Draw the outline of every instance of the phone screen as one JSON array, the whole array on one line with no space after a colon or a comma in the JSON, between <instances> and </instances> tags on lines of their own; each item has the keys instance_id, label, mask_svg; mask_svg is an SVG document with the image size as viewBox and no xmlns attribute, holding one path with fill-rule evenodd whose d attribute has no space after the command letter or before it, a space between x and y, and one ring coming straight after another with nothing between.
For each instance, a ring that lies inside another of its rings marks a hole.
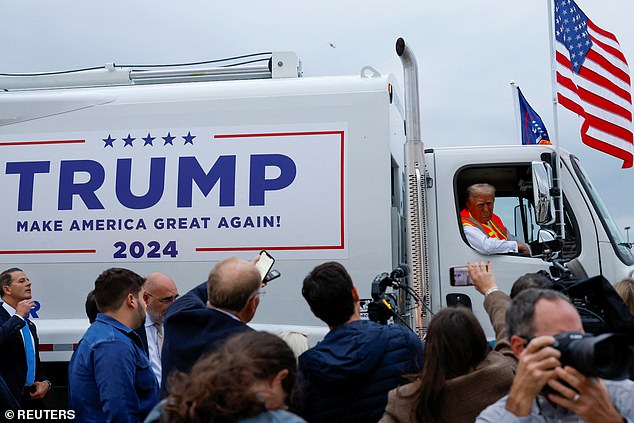
<instances>
[{"instance_id":1,"label":"phone screen","mask_svg":"<svg viewBox=\"0 0 634 423\"><path fill-rule=\"evenodd\" d=\"M473 283L469 276L467 266L455 266L450 268L450 282L451 286L469 286L473 285Z\"/></svg>"},{"instance_id":2,"label":"phone screen","mask_svg":"<svg viewBox=\"0 0 634 423\"><path fill-rule=\"evenodd\" d=\"M267 275L271 269L275 261L275 260L269 253L264 250L262 250L259 255L259 259L256 263L256 267L260 274L262 280L264 280Z\"/></svg>"}]
</instances>

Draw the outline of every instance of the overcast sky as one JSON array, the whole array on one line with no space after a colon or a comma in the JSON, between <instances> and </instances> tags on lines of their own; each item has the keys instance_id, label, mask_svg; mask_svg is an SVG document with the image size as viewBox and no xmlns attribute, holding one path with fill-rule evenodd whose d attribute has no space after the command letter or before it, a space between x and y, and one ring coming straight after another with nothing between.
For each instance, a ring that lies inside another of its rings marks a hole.
<instances>
[{"instance_id":1,"label":"overcast sky","mask_svg":"<svg viewBox=\"0 0 634 423\"><path fill-rule=\"evenodd\" d=\"M394 51L395 40L402 35L414 50L419 63L422 124L422 137L426 147L462 145L514 144L518 142L509 80L515 80L531 104L543 118L552 137L555 133L552 116L547 11L548 0L456 0L452 2L392 0L388 1L324 0L212 1L117 0L99 1L79 0L1 1L0 8L3 24L0 28L1 51L0 72L28 72L97 66L107 63L170 63L205 60L263 51L294 50L302 59L305 76L355 74L365 65L371 65L382 73L394 73L402 82L402 69ZM581 144L576 116L560 107L560 146L579 156L620 228L634 225L634 169L621 169L622 162ZM595 23L616 35L630 64L634 64L634 0L577 0L578 4Z\"/></svg>"}]
</instances>

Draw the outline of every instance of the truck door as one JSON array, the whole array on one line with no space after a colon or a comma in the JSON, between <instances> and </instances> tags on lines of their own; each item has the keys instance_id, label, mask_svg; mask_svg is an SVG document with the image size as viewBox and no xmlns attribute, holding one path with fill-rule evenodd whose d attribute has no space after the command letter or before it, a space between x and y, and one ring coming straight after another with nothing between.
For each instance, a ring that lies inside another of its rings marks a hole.
<instances>
[{"instance_id":1,"label":"truck door","mask_svg":"<svg viewBox=\"0 0 634 423\"><path fill-rule=\"evenodd\" d=\"M543 260L540 254L532 256L515 253L487 255L480 253L470 246L463 231L460 213L464 208L467 195L467 186L478 183L487 183L493 185L496 189L494 212L502 221L511 235L528 244L537 242L540 226L536 223L532 187L531 160L505 162L502 152L496 152L495 157L482 153L474 154L473 150L446 149L448 150L435 150L433 163L435 202L431 214L437 221L437 231L433 231L437 247L437 254L434 258L438 264L439 289L432 291L432 300L435 307L443 307L448 305L447 298L456 295L469 296L474 311L483 325L488 336L493 336L493 331L489 324L489 320L482 306L483 299L473 286L452 286L450 275L451 269L457 266L464 266L469 262L491 261L500 288L508 293L513 283L519 276L541 270L549 271L550 263ZM568 246L567 256L574 257L579 255L578 236L571 236L571 242ZM568 214L571 233L577 235L575 215ZM517 160L517 155L509 155Z\"/></svg>"}]
</instances>

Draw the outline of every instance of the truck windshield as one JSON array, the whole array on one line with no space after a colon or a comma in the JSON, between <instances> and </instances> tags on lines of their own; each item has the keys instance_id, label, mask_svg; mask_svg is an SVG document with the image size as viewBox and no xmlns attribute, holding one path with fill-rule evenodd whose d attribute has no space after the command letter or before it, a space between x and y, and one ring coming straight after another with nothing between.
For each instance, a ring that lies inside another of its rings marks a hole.
<instances>
[{"instance_id":1,"label":"truck windshield","mask_svg":"<svg viewBox=\"0 0 634 423\"><path fill-rule=\"evenodd\" d=\"M577 157L571 155L571 160L574 169L586 192L590 198L597 212L614 248L617 255L625 264L630 265L634 264L634 252L631 246L627 242L624 236L619 230L615 221L613 220L595 188L587 177Z\"/></svg>"}]
</instances>

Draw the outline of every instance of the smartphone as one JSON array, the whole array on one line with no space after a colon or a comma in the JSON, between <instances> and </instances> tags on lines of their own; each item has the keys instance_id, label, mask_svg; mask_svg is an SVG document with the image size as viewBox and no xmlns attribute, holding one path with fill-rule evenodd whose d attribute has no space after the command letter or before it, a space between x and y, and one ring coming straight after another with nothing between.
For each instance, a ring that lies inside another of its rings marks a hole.
<instances>
[{"instance_id":1,"label":"smartphone","mask_svg":"<svg viewBox=\"0 0 634 423\"><path fill-rule=\"evenodd\" d=\"M472 286L473 283L468 273L468 268L465 266L454 266L449 269L450 271L450 282L451 286Z\"/></svg>"},{"instance_id":2,"label":"smartphone","mask_svg":"<svg viewBox=\"0 0 634 423\"><path fill-rule=\"evenodd\" d=\"M281 275L281 273L275 269L271 269L268 273L263 280L263 284L265 285L269 283L271 281L280 277Z\"/></svg>"},{"instance_id":3,"label":"smartphone","mask_svg":"<svg viewBox=\"0 0 634 423\"><path fill-rule=\"evenodd\" d=\"M256 267L260 274L262 281L264 281L272 267L275 261L275 260L267 251L263 250L259 254L259 258L256 263Z\"/></svg>"}]
</instances>

